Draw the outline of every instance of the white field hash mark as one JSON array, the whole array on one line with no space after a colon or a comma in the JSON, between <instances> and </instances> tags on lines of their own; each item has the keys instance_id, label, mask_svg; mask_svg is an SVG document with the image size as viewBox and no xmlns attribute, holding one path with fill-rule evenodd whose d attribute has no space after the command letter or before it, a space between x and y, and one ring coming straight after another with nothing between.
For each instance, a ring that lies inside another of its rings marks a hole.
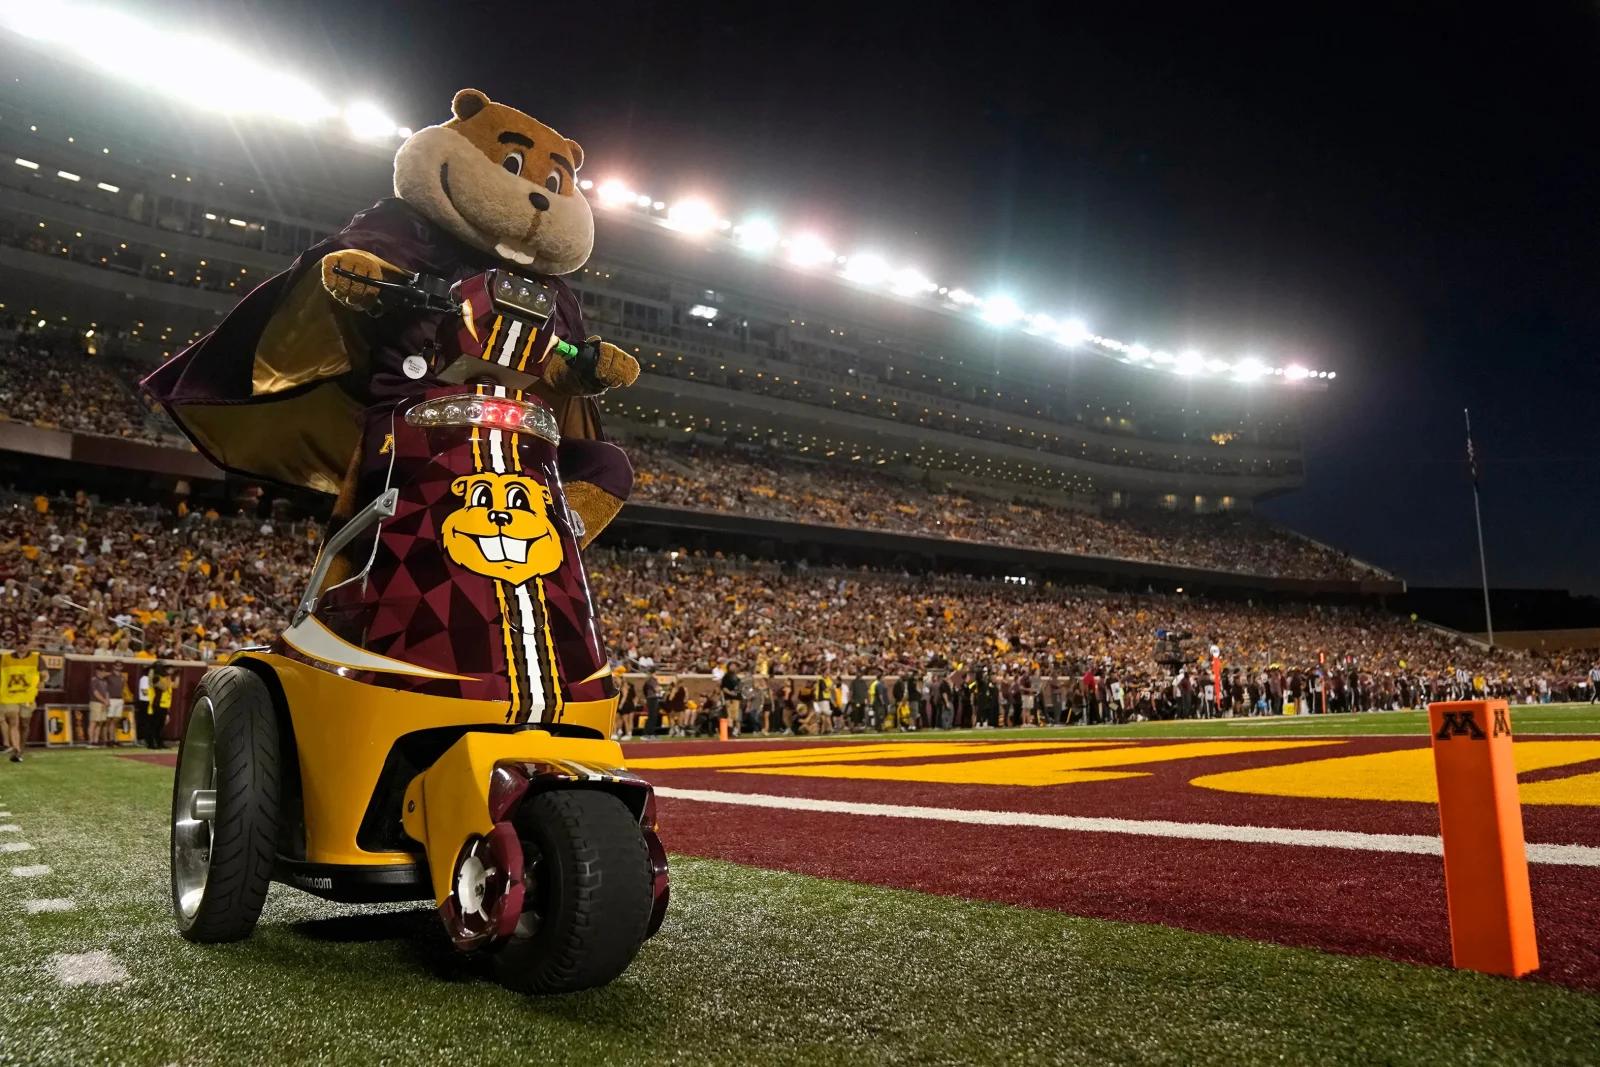
<instances>
[{"instance_id":1,"label":"white field hash mark","mask_svg":"<svg viewBox=\"0 0 1600 1067\"><path fill-rule=\"evenodd\" d=\"M1442 856L1441 839L1431 836L1182 822L912 806L664 787L655 788L657 797L721 804L995 826L1036 827L1042 829L1268 845L1301 846ZM1591 867L1600 867L1600 847L1573 844L1527 843L1526 850L1529 863Z\"/></svg>"},{"instance_id":2,"label":"white field hash mark","mask_svg":"<svg viewBox=\"0 0 1600 1067\"><path fill-rule=\"evenodd\" d=\"M21 832L21 826L12 822L7 824L0 824L0 833L12 833Z\"/></svg>"},{"instance_id":3,"label":"white field hash mark","mask_svg":"<svg viewBox=\"0 0 1600 1067\"><path fill-rule=\"evenodd\" d=\"M12 853L32 850L34 846L31 843L23 841L9 841L5 842L0 842L0 853Z\"/></svg>"},{"instance_id":4,"label":"white field hash mark","mask_svg":"<svg viewBox=\"0 0 1600 1067\"><path fill-rule=\"evenodd\" d=\"M128 977L126 969L107 951L95 951L81 954L53 954L49 960L52 971L59 982L64 986L104 985L120 982Z\"/></svg>"},{"instance_id":5,"label":"white field hash mark","mask_svg":"<svg viewBox=\"0 0 1600 1067\"><path fill-rule=\"evenodd\" d=\"M28 914L53 913L70 911L75 910L76 906L75 902L68 898L43 898L23 901L24 908Z\"/></svg>"},{"instance_id":6,"label":"white field hash mark","mask_svg":"<svg viewBox=\"0 0 1600 1067\"><path fill-rule=\"evenodd\" d=\"M14 867L10 869L11 876L19 878L31 878L51 874L52 868L47 865L40 864Z\"/></svg>"}]
</instances>

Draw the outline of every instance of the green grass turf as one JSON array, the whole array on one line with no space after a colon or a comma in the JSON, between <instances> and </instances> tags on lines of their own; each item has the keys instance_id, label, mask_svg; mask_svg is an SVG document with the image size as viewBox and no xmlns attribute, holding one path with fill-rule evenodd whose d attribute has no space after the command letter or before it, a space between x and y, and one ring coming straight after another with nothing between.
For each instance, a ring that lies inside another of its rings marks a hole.
<instances>
[{"instance_id":1,"label":"green grass turf","mask_svg":"<svg viewBox=\"0 0 1600 1067\"><path fill-rule=\"evenodd\" d=\"M166 853L167 770L99 753L43 753L20 767L0 763L0 804L35 850L0 856L0 1056L4 1063L567 1063L582 1064L973 1063L1593 1063L1600 1052L1600 998L1558 987L1008 907L835 882L677 857L668 923L628 973L607 989L562 998L526 999L495 987L482 964L454 954L429 908L335 906L277 886L255 938L229 946L196 946L179 939L168 922ZM129 972L117 986L62 988L46 965L50 954L110 950ZM77 912L28 916L21 906L28 897L71 897ZM17 863L49 863L53 874L23 881L8 874Z\"/></svg>"},{"instance_id":2,"label":"green grass turf","mask_svg":"<svg viewBox=\"0 0 1600 1067\"><path fill-rule=\"evenodd\" d=\"M1058 740L1097 738L1176 738L1301 737L1380 735L1427 735L1427 712L1409 709L1404 711L1296 716L1277 716L1143 722L1118 725L1027 727L984 729L871 732L831 734L801 740L833 742L848 741L986 739L1040 738ZM1517 736L1600 734L1600 705L1566 703L1545 705L1520 705L1511 707L1512 725ZM687 738L661 738L674 741L692 740Z\"/></svg>"}]
</instances>

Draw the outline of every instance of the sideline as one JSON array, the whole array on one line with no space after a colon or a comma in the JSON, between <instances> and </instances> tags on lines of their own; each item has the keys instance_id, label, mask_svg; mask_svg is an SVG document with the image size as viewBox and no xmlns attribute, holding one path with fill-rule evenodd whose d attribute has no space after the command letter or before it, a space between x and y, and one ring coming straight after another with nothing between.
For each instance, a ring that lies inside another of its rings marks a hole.
<instances>
[{"instance_id":1,"label":"sideline","mask_svg":"<svg viewBox=\"0 0 1600 1067\"><path fill-rule=\"evenodd\" d=\"M1097 817L899 805L656 786L656 796L682 801L993 826L1021 827L1194 840L1204 840L1442 856L1441 840L1436 836L1369 833L1354 831L1305 829ZM1600 846L1530 843L1526 846L1529 863L1563 866L1600 867Z\"/></svg>"}]
</instances>

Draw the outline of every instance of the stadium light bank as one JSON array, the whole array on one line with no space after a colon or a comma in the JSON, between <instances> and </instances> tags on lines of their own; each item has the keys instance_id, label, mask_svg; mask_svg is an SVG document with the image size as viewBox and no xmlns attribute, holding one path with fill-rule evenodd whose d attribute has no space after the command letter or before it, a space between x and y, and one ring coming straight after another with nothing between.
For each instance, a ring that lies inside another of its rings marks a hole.
<instances>
[{"instance_id":1,"label":"stadium light bank","mask_svg":"<svg viewBox=\"0 0 1600 1067\"><path fill-rule=\"evenodd\" d=\"M878 250L841 254L822 236L812 231L783 232L774 220L756 215L735 222L699 196L667 202L613 177L597 183L587 178L578 183L608 212L631 213L691 240L722 239L743 255L772 260L797 271L829 274L842 284L973 317L996 329L1018 329L1066 348L1091 351L1126 364L1182 376L1227 379L1248 384L1270 379L1288 383L1337 378L1336 372L1311 369L1297 363L1275 367L1250 354L1230 361L1187 350L1175 353L1095 333L1082 319L1027 311L1008 293L979 296L961 287L935 282L914 265L895 266ZM317 126L342 122L351 137L370 144L401 140L412 135L373 101L359 100L341 106L295 72L269 67L223 42L151 25L114 8L78 3L0 0L0 25L45 47L72 55L101 71L200 108Z\"/></svg>"}]
</instances>

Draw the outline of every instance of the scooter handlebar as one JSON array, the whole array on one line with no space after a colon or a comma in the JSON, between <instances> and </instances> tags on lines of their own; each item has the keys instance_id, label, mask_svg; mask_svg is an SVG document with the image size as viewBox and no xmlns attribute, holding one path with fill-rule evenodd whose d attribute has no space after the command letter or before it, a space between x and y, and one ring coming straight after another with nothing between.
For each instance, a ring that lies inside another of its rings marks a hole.
<instances>
[{"instance_id":1,"label":"scooter handlebar","mask_svg":"<svg viewBox=\"0 0 1600 1067\"><path fill-rule=\"evenodd\" d=\"M336 266L331 269L335 275L378 289L383 293L396 298L402 306L435 311L455 311L459 305L451 296L449 284L443 279L421 274L410 275L408 281L400 282L387 281Z\"/></svg>"}]
</instances>

